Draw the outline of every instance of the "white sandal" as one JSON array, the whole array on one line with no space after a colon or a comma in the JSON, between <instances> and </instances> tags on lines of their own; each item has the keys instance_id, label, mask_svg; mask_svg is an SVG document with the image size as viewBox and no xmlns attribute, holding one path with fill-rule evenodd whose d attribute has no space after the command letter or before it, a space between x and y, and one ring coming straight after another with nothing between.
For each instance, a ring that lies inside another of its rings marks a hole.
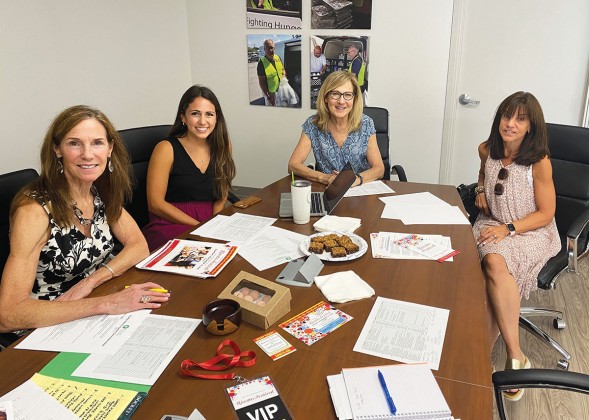
<instances>
[{"instance_id":1,"label":"white sandal","mask_svg":"<svg viewBox=\"0 0 589 420\"><path fill-rule=\"evenodd\" d=\"M524 360L523 362L517 359L509 359L506 361L505 370L513 370L528 369L532 366L529 360L524 354ZM522 397L525 389L518 389L514 391L503 391L503 397L510 401L519 401Z\"/></svg>"}]
</instances>

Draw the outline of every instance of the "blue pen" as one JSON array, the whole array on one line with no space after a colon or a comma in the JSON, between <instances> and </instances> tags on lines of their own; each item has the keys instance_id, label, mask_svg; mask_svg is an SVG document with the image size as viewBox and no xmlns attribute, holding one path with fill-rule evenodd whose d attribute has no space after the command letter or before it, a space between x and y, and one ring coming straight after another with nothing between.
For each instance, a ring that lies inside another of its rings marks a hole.
<instances>
[{"instance_id":1,"label":"blue pen","mask_svg":"<svg viewBox=\"0 0 589 420\"><path fill-rule=\"evenodd\" d=\"M379 369L378 371L378 376L380 384L383 390L390 410L393 415L396 415L397 410L390 394L384 377L381 371Z\"/></svg>"}]
</instances>

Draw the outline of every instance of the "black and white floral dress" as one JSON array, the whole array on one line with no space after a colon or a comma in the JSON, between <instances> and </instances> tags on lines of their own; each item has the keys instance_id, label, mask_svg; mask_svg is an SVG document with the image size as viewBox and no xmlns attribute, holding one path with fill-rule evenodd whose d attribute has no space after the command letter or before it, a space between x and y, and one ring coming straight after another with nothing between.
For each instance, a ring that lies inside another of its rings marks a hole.
<instances>
[{"instance_id":1,"label":"black and white floral dress","mask_svg":"<svg viewBox=\"0 0 589 420\"><path fill-rule=\"evenodd\" d=\"M106 219L105 206L94 188L94 214L92 220L90 237L85 236L76 226L61 228L54 220L47 204L35 193L29 195L43 206L49 217L50 236L48 241L41 250L36 276L31 294L32 298L47 300L52 300L65 292L98 269L102 263L107 262L112 258L113 240L109 225Z\"/></svg>"}]
</instances>

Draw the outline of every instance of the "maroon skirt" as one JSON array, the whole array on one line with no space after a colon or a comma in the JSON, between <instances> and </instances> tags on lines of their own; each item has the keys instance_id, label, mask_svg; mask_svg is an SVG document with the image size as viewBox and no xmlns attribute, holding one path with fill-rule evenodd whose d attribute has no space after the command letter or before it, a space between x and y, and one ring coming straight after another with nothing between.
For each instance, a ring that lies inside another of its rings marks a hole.
<instances>
[{"instance_id":1,"label":"maroon skirt","mask_svg":"<svg viewBox=\"0 0 589 420\"><path fill-rule=\"evenodd\" d=\"M169 240L175 238L189 229L193 226L172 223L167 220L149 213L150 221L142 230L148 244L150 252L155 250L164 244ZM204 222L210 219L213 214L213 202L171 202L172 205L200 222Z\"/></svg>"}]
</instances>

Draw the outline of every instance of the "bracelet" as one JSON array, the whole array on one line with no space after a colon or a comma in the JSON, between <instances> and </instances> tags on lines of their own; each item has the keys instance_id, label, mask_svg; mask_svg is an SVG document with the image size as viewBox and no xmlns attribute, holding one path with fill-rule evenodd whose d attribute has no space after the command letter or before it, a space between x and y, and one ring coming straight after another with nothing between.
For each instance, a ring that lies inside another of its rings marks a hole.
<instances>
[{"instance_id":1,"label":"bracelet","mask_svg":"<svg viewBox=\"0 0 589 420\"><path fill-rule=\"evenodd\" d=\"M107 263L103 263L102 266L103 267L107 269L107 270L111 272L112 276L111 278L115 278L116 277L115 273L112 269Z\"/></svg>"},{"instance_id":2,"label":"bracelet","mask_svg":"<svg viewBox=\"0 0 589 420\"><path fill-rule=\"evenodd\" d=\"M485 187L483 186L478 186L474 188L475 195L481 194L479 193L484 193L485 191Z\"/></svg>"}]
</instances>

